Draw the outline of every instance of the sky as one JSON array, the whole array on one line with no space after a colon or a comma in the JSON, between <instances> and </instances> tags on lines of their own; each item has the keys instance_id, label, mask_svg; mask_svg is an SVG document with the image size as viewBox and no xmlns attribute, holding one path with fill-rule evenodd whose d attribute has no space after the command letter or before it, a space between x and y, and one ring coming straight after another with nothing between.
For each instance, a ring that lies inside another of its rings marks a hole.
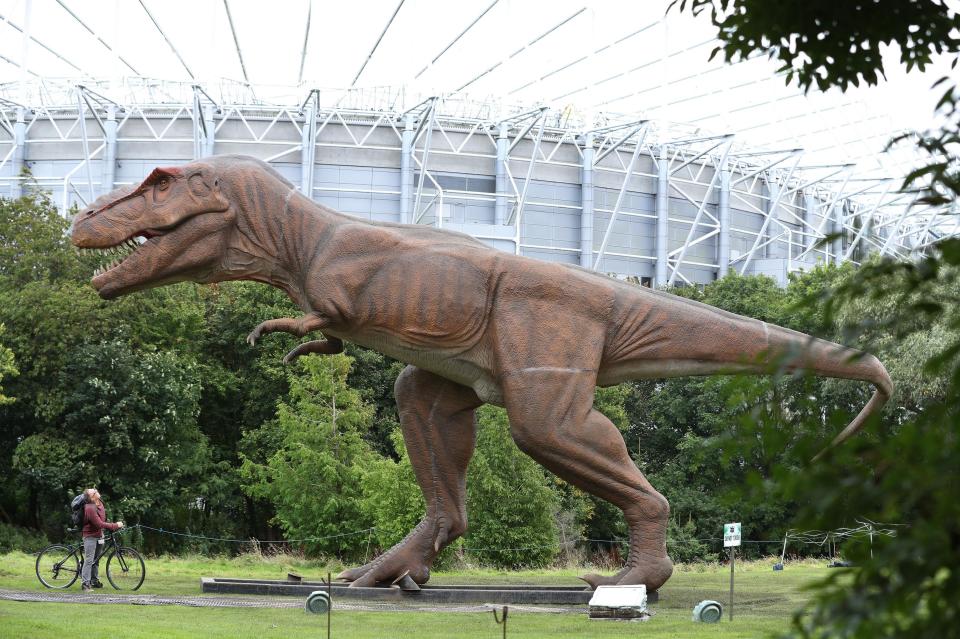
<instances>
[{"instance_id":1,"label":"sky","mask_svg":"<svg viewBox=\"0 0 960 639\"><path fill-rule=\"evenodd\" d=\"M708 60L715 43L709 19L666 10L666 1L588 0L357 0L351 1L303 0L0 0L0 84L29 78L112 79L133 75L218 86L223 78L253 85L258 97L286 103L299 103L311 88L404 87L408 95L452 94L474 100L533 106L543 104L588 120L640 118L679 123L705 134L736 132L738 144L763 149L806 148L805 162L857 162L859 173L902 175L911 160L910 154L880 154L891 134L904 129L923 129L931 124L936 94L928 88L945 70L943 63L924 73L906 74L897 63L897 51L886 52L888 80L875 88L803 94L775 74L776 64L762 58L731 65ZM40 43L23 38L26 30ZM0 94L12 99L9 87Z\"/></svg>"}]
</instances>

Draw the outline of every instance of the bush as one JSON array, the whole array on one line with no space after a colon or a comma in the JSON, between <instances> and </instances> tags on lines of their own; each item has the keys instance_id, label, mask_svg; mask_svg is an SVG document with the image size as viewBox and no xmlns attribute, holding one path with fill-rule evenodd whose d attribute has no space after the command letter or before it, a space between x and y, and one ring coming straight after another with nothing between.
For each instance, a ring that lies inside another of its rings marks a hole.
<instances>
[{"instance_id":1,"label":"bush","mask_svg":"<svg viewBox=\"0 0 960 639\"><path fill-rule=\"evenodd\" d=\"M468 469L467 502L469 529L465 542L468 552L484 564L501 568L543 567L550 564L557 554L559 542L555 516L559 508L559 500L543 471L533 460L521 452L511 438L506 414L503 409L485 406L478 409L478 434L476 451Z\"/></svg>"},{"instance_id":2,"label":"bush","mask_svg":"<svg viewBox=\"0 0 960 639\"><path fill-rule=\"evenodd\" d=\"M41 532L34 530L4 523L0 523L0 553L6 553L17 550L31 553L39 551L50 543L47 537Z\"/></svg>"}]
</instances>

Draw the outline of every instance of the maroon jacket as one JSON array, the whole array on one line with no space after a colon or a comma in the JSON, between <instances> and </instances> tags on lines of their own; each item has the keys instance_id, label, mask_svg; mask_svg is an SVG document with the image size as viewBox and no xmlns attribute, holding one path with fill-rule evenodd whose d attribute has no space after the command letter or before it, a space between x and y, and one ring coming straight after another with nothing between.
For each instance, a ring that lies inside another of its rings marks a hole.
<instances>
[{"instance_id":1,"label":"maroon jacket","mask_svg":"<svg viewBox=\"0 0 960 639\"><path fill-rule=\"evenodd\" d=\"M85 505L84 522L82 533L82 537L101 537L103 528L114 531L119 528L118 524L106 522L104 507L91 502Z\"/></svg>"}]
</instances>

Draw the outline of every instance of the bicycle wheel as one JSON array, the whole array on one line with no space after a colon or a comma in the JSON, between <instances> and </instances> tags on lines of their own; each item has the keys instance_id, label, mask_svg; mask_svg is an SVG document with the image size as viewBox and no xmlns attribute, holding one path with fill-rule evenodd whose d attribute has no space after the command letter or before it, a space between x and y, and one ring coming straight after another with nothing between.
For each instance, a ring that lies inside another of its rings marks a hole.
<instances>
[{"instance_id":1,"label":"bicycle wheel","mask_svg":"<svg viewBox=\"0 0 960 639\"><path fill-rule=\"evenodd\" d=\"M141 586L145 578L145 563L138 551L128 547L122 547L112 552L107 560L106 569L107 578L115 589L136 591Z\"/></svg>"},{"instance_id":2,"label":"bicycle wheel","mask_svg":"<svg viewBox=\"0 0 960 639\"><path fill-rule=\"evenodd\" d=\"M80 560L76 548L62 545L52 545L43 549L38 555L36 561L36 576L45 587L55 589L63 589L72 585L80 575Z\"/></svg>"}]
</instances>

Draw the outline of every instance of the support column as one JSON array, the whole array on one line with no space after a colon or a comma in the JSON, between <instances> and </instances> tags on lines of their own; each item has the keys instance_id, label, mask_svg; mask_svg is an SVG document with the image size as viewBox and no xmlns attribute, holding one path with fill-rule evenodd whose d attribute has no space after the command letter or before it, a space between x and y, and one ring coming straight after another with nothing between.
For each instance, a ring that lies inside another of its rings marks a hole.
<instances>
[{"instance_id":1,"label":"support column","mask_svg":"<svg viewBox=\"0 0 960 639\"><path fill-rule=\"evenodd\" d=\"M591 270L593 266L594 203L593 169L595 156L594 139L593 133L587 133L584 140L581 174L581 219L580 242L580 266Z\"/></svg>"},{"instance_id":2,"label":"support column","mask_svg":"<svg viewBox=\"0 0 960 639\"><path fill-rule=\"evenodd\" d=\"M15 199L20 197L23 193L22 181L20 179L25 163L26 114L24 108L16 108L16 119L13 130L14 136L14 150L11 159L11 167L12 175L14 179L11 183L10 196Z\"/></svg>"},{"instance_id":3,"label":"support column","mask_svg":"<svg viewBox=\"0 0 960 639\"><path fill-rule=\"evenodd\" d=\"M509 185L507 173L507 166L509 151L509 125L503 123L499 125L496 152L495 168L496 182L496 188L494 218L494 223L498 225L505 225L509 219L508 204Z\"/></svg>"},{"instance_id":4,"label":"support column","mask_svg":"<svg viewBox=\"0 0 960 639\"><path fill-rule=\"evenodd\" d=\"M400 223L409 224L413 222L412 217L414 175L412 158L415 132L413 116L407 115L405 119L404 129L401 138L400 188Z\"/></svg>"},{"instance_id":5,"label":"support column","mask_svg":"<svg viewBox=\"0 0 960 639\"><path fill-rule=\"evenodd\" d=\"M862 219L863 228L860 234L859 249L859 254L856 258L861 262L867 259L870 253L872 245L869 240L873 231L874 214L872 212Z\"/></svg>"},{"instance_id":6,"label":"support column","mask_svg":"<svg viewBox=\"0 0 960 639\"><path fill-rule=\"evenodd\" d=\"M820 228L817 218L819 203L816 195L809 193L805 193L803 197L804 205L804 220L806 224L805 233L804 246L803 251L812 251L817 242L817 239L814 234L814 229ZM815 261L815 254L811 259Z\"/></svg>"},{"instance_id":7,"label":"support column","mask_svg":"<svg viewBox=\"0 0 960 639\"><path fill-rule=\"evenodd\" d=\"M731 175L729 169L724 168L721 172L718 205L719 231L718 244L718 278L724 278L729 273L730 253L730 189Z\"/></svg>"},{"instance_id":8,"label":"support column","mask_svg":"<svg viewBox=\"0 0 960 639\"><path fill-rule=\"evenodd\" d=\"M116 180L117 150L117 138L118 124L116 118L116 107L112 104L107 106L106 111L106 116L103 122L104 130L104 149L101 180L101 194L106 194L114 189Z\"/></svg>"},{"instance_id":9,"label":"support column","mask_svg":"<svg viewBox=\"0 0 960 639\"><path fill-rule=\"evenodd\" d=\"M844 261L843 246L843 234L844 204L843 200L835 203L833 210L832 231L833 234L839 234L831 242L831 256L834 263L838 265Z\"/></svg>"},{"instance_id":10,"label":"support column","mask_svg":"<svg viewBox=\"0 0 960 639\"><path fill-rule=\"evenodd\" d=\"M206 131L206 135L204 147L204 157L208 157L215 154L215 109L213 105L204 105L203 117Z\"/></svg>"},{"instance_id":11,"label":"support column","mask_svg":"<svg viewBox=\"0 0 960 639\"><path fill-rule=\"evenodd\" d=\"M761 240L764 244L760 257L766 258L777 257L775 250L774 244L770 242L775 232L775 226L773 221L776 217L777 213L773 206L774 202L778 199L778 195L779 187L765 179L762 184L765 197L764 209L767 217L771 219L766 225L766 232Z\"/></svg>"},{"instance_id":12,"label":"support column","mask_svg":"<svg viewBox=\"0 0 960 639\"><path fill-rule=\"evenodd\" d=\"M665 287L668 282L668 265L667 260L668 248L669 170L669 154L666 146L661 146L658 167L658 176L656 198L656 233L655 244L656 250L655 283L657 287Z\"/></svg>"},{"instance_id":13,"label":"support column","mask_svg":"<svg viewBox=\"0 0 960 639\"><path fill-rule=\"evenodd\" d=\"M302 170L301 185L301 192L310 199L312 199L314 176L314 161L316 117L312 101L309 101L304 108L304 124L302 128L302 138L301 161Z\"/></svg>"}]
</instances>

